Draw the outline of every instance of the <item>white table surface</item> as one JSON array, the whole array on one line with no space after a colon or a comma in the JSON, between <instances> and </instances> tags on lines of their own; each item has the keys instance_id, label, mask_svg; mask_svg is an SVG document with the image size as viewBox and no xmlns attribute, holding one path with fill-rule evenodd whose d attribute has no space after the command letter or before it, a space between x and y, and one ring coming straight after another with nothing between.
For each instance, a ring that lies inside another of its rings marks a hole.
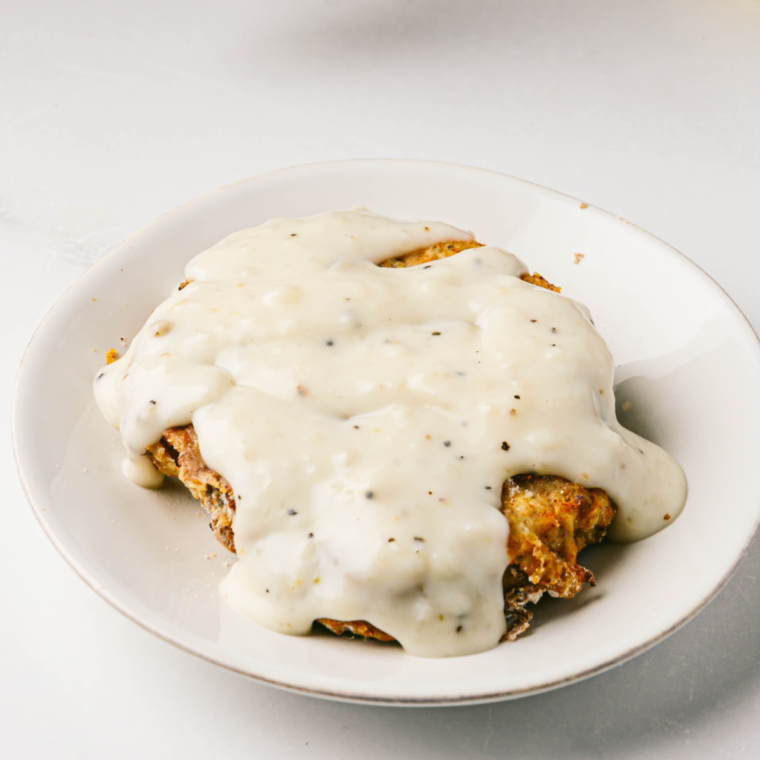
<instances>
[{"instance_id":1,"label":"white table surface","mask_svg":"<svg viewBox=\"0 0 760 760\"><path fill-rule=\"evenodd\" d=\"M117 242L168 209L209 189L274 168L315 161L360 157L414 157L458 162L499 170L569 193L631 220L683 251L720 282L758 329L760 325L758 223L760 200L760 2L756 0L389 0L137 0L116 2L0 2L0 253L3 262L1 403L8 410L16 367L35 326L64 289ZM744 758L760 755L760 544L756 543L728 586L706 612L657 648L608 673L552 693L490 706L419 710L343 705L274 690L216 668L154 638L121 616L87 588L56 553L32 517L15 474L8 433L0 439L5 490L0 549L0 758L89 758L388 758ZM730 504L719 504L716 519L730 513Z\"/></svg>"}]
</instances>

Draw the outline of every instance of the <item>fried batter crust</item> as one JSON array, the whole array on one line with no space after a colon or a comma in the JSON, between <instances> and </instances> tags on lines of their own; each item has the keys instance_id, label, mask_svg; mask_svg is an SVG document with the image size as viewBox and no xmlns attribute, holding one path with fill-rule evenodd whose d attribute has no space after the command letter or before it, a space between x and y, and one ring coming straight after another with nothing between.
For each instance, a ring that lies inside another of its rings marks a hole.
<instances>
[{"instance_id":1,"label":"fried batter crust","mask_svg":"<svg viewBox=\"0 0 760 760\"><path fill-rule=\"evenodd\" d=\"M384 261L379 264L380 267L401 268L415 266L446 258L467 249L481 247L483 245L475 241L448 241L434 244L426 248L416 250Z\"/></svg>"},{"instance_id":2,"label":"fried batter crust","mask_svg":"<svg viewBox=\"0 0 760 760\"><path fill-rule=\"evenodd\" d=\"M446 258L467 249L482 247L484 245L476 241L448 241L435 244L426 248L413 251L403 255L385 260L378 265L382 267L401 268L419 265ZM560 293L562 289L550 283L541 275L537 273L520 275L522 280L531 284ZM186 282L179 287L184 287Z\"/></svg>"},{"instance_id":3,"label":"fried batter crust","mask_svg":"<svg viewBox=\"0 0 760 760\"><path fill-rule=\"evenodd\" d=\"M561 292L561 288L550 283L541 275L537 272L532 274L525 274L521 275L521 279L524 281L539 287L559 293Z\"/></svg>"},{"instance_id":4,"label":"fried batter crust","mask_svg":"<svg viewBox=\"0 0 760 760\"><path fill-rule=\"evenodd\" d=\"M366 621L338 621L326 618L322 618L315 621L336 635L343 635L347 637L352 637L373 638L382 642L395 642L394 638Z\"/></svg>"},{"instance_id":5,"label":"fried batter crust","mask_svg":"<svg viewBox=\"0 0 760 760\"><path fill-rule=\"evenodd\" d=\"M172 428L165 431L160 441L148 448L148 453L157 469L165 475L179 478L195 498L199 499L211 518L210 526L216 538L231 552L236 553L232 523L236 507L233 489L227 480L206 465L200 452L197 435L192 424L186 427Z\"/></svg>"},{"instance_id":6,"label":"fried batter crust","mask_svg":"<svg viewBox=\"0 0 760 760\"><path fill-rule=\"evenodd\" d=\"M602 540L616 512L614 504L602 489L588 489L559 477L524 474L505 481L502 491L502 511L509 524L508 554L510 561L503 579L507 628L504 639L513 640L529 627L532 615L525 605L537 602L547 590L552 596L570 598L579 592L584 583L595 584L593 573L577 563L577 555L585 547ZM235 552L233 521L236 505L232 487L221 475L207 466L202 458L195 428L191 425L166 430L160 441L148 448L148 453L157 469L165 475L178 478L202 504L211 517L210 526L216 537L229 551ZM463 250L483 245L474 241L448 241L384 261L382 267L401 267L414 266L451 256ZM315 621L335 634L357 636L391 642L394 638L366 621L341 621L323 618ZM561 291L538 274L521 276L525 282L557 292Z\"/></svg>"}]
</instances>

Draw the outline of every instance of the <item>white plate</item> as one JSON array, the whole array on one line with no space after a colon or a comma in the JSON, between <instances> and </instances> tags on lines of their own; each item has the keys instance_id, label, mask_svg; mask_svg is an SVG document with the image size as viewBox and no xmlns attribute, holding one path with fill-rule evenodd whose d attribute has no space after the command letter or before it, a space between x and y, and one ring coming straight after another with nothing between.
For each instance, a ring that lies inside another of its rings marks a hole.
<instances>
[{"instance_id":1,"label":"white plate","mask_svg":"<svg viewBox=\"0 0 760 760\"><path fill-rule=\"evenodd\" d=\"M116 608L156 635L208 660L264 682L320 696L354 701L400 704L442 704L495 701L557 687L612 667L663 639L704 607L725 583L754 535L760 514L760 353L756 336L742 314L714 282L680 253L621 219L573 199L517 179L478 169L428 162L373 160L320 164L282 170L222 188L170 212L124 242L82 277L52 309L31 341L18 375L13 421L17 462L32 508L52 542L79 575ZM358 205L395 217L438 219L475 232L479 240L505 247L563 288L563 292L588 305L617 362L618 415L625 424L665 447L684 466L691 493L683 516L663 533L636 545L592 547L585 556L599 583L572 600L541 602L530 634L485 653L459 658L428 660L408 656L398 647L321 635L299 638L275 634L235 614L221 601L216 585L231 558L212 537L201 509L178 486L151 493L134 486L120 474L120 438L100 416L92 397L91 382L105 350L134 335L151 311L181 280L185 261L231 232L279 216L302 216ZM576 266L574 253L586 255Z\"/></svg>"}]
</instances>

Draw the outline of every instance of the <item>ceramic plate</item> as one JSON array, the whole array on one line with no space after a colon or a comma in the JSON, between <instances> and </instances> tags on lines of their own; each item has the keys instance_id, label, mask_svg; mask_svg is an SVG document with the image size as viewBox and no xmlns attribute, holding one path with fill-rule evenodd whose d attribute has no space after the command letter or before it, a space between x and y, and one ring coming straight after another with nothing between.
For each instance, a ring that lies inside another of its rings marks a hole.
<instances>
[{"instance_id":1,"label":"ceramic plate","mask_svg":"<svg viewBox=\"0 0 760 760\"><path fill-rule=\"evenodd\" d=\"M431 705L502 700L565 685L616 665L663 639L702 609L725 583L754 535L760 513L760 353L756 336L739 310L713 281L680 253L620 218L527 182L483 170L428 162L373 160L319 164L282 170L222 188L170 212L122 243L87 273L54 306L32 339L18 375L13 422L17 462L32 508L52 542L79 575L119 611L161 638L212 662L266 683L315 695L361 702ZM182 281L185 262L229 233L280 216L306 216L361 204L388 216L442 220L474 232L479 240L506 248L589 307L617 362L617 411L622 423L664 447L680 462L689 480L690 496L682 517L664 532L635 545L593 547L583 556L599 581L571 601L547 600L538 605L534 627L523 638L478 655L434 660L411 657L397 646L318 635L300 638L275 634L237 615L219 598L218 583L234 560L212 537L205 514L181 487L171 485L158 492L141 490L122 476L120 439L99 414L90 385L107 349L134 335L153 309Z\"/></svg>"}]
</instances>

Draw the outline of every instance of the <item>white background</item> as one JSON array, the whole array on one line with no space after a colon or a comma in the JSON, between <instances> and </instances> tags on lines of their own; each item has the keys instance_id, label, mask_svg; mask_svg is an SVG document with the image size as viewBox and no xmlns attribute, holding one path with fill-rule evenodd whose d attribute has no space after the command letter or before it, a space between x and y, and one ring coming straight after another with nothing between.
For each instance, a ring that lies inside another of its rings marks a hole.
<instances>
[{"instance_id":1,"label":"white background","mask_svg":"<svg viewBox=\"0 0 760 760\"><path fill-rule=\"evenodd\" d=\"M55 2L0 0L0 255L3 261L1 398L8 410L16 366L36 324L64 289L113 245L166 210L207 190L257 173L298 163L357 157L429 158L497 169L563 191L631 220L687 254L723 285L756 327L760 327L758 218L760 203L760 0L302 0ZM28 509L17 481L8 433L2 437L4 527L0 539L0 758L63 758L382 758L744 758L760 755L760 545L756 544L729 585L705 613L656 649L607 674L553 693L490 706L416 710L343 705L272 690L216 668L155 639L120 616L81 582L49 545ZM731 504L716 504L716 519L728 519Z\"/></svg>"}]
</instances>

